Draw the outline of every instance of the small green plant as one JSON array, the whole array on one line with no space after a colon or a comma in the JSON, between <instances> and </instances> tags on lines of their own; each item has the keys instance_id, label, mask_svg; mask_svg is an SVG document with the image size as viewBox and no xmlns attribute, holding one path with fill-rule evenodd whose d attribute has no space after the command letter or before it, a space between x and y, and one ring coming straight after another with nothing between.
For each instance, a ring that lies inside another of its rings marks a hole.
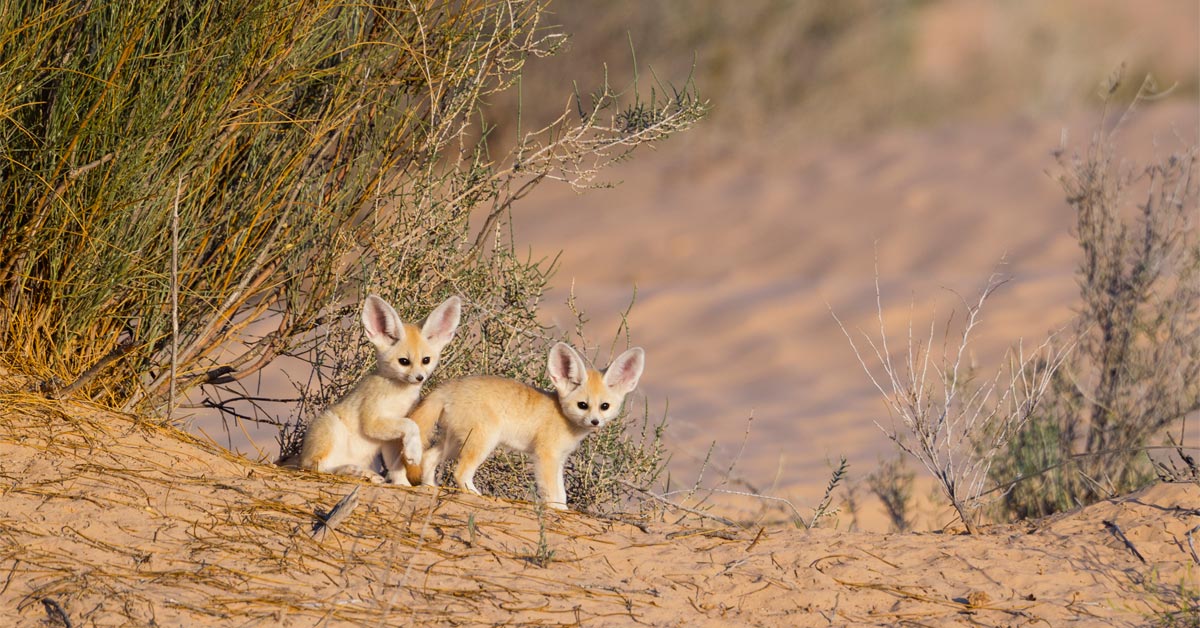
<instances>
[{"instance_id":1,"label":"small green plant","mask_svg":"<svg viewBox=\"0 0 1200 628\"><path fill-rule=\"evenodd\" d=\"M538 521L538 541L532 553L527 556L528 561L541 568L546 568L554 559L555 551L549 545L545 520L546 508L544 503L539 502L536 509Z\"/></svg>"},{"instance_id":2,"label":"small green plant","mask_svg":"<svg viewBox=\"0 0 1200 628\"><path fill-rule=\"evenodd\" d=\"M475 513L473 512L468 515L467 523L468 537L468 546L473 547L476 545L477 541L477 533L478 535Z\"/></svg>"},{"instance_id":3,"label":"small green plant","mask_svg":"<svg viewBox=\"0 0 1200 628\"><path fill-rule=\"evenodd\" d=\"M913 516L911 510L916 472L908 468L905 457L901 454L888 460L881 460L875 471L868 475L867 482L872 493L878 497L883 504L889 517L891 528L898 532L906 532L912 529Z\"/></svg>"},{"instance_id":4,"label":"small green plant","mask_svg":"<svg viewBox=\"0 0 1200 628\"><path fill-rule=\"evenodd\" d=\"M833 493L845 478L848 468L848 459L843 454L840 458L839 464L832 471L831 476L821 500L813 509L813 513L806 527L811 528L817 528L823 518L837 513L837 509L832 507Z\"/></svg>"},{"instance_id":5,"label":"small green plant","mask_svg":"<svg viewBox=\"0 0 1200 628\"><path fill-rule=\"evenodd\" d=\"M1144 581L1142 586L1150 596L1149 603L1153 609L1147 616L1149 626L1156 628L1200 628L1200 588L1197 584L1193 567L1189 565L1180 582L1172 584L1163 581L1159 574L1152 572Z\"/></svg>"}]
</instances>

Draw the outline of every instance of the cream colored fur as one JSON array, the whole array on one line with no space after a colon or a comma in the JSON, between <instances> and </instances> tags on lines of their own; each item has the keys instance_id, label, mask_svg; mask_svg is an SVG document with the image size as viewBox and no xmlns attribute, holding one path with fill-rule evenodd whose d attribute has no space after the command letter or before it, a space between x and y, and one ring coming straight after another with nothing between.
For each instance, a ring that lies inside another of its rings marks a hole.
<instances>
[{"instance_id":1,"label":"cream colored fur","mask_svg":"<svg viewBox=\"0 0 1200 628\"><path fill-rule=\"evenodd\" d=\"M402 322L393 308L379 297L370 294L364 303L362 317L367 338L376 348L377 358L374 370L362 378L349 393L315 418L308 427L302 446L299 463L302 468L338 474L353 475L379 482L384 479L372 469L375 458L386 445L385 459L404 457L414 467L421 460L422 444L418 427L407 415L419 397L420 388L435 368L441 351L451 340L460 320L461 300L454 295L433 310L421 328ZM402 467L393 477L397 479L407 477Z\"/></svg>"},{"instance_id":2,"label":"cream colored fur","mask_svg":"<svg viewBox=\"0 0 1200 628\"><path fill-rule=\"evenodd\" d=\"M468 491L480 494L473 482L475 472L497 446L534 456L535 477L541 499L554 509L566 509L567 500L563 475L565 461L587 435L599 429L618 415L625 396L635 388L644 368L644 351L640 348L629 349L616 358L605 372L594 370L568 345L558 342L549 353L548 372L556 390L543 391L514 380L496 377L472 377L445 383L426 397L411 415L428 441L440 423L442 434L439 441L424 452L419 481L426 484L434 483L438 466L444 456L457 456L459 461L453 474L459 486Z\"/></svg>"}]
</instances>

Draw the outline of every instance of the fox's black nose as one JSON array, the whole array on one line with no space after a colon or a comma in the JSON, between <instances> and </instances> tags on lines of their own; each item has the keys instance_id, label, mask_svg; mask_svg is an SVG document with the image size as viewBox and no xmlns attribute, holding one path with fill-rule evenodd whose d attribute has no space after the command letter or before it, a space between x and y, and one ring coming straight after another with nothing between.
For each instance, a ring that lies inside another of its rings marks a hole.
<instances>
[{"instance_id":1,"label":"fox's black nose","mask_svg":"<svg viewBox=\"0 0 1200 628\"><path fill-rule=\"evenodd\" d=\"M416 380L419 382L423 381L425 378L425 376L421 374L419 374L416 376Z\"/></svg>"},{"instance_id":2,"label":"fox's black nose","mask_svg":"<svg viewBox=\"0 0 1200 628\"><path fill-rule=\"evenodd\" d=\"M591 421L591 423L593 426L597 426L600 424L600 420L595 418L594 417Z\"/></svg>"}]
</instances>

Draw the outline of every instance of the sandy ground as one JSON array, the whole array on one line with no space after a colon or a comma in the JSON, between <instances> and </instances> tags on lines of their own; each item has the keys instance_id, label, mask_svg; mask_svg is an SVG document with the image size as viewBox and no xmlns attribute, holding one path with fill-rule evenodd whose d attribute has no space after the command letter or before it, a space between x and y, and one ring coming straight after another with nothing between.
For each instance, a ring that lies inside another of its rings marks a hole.
<instances>
[{"instance_id":1,"label":"sandy ground","mask_svg":"<svg viewBox=\"0 0 1200 628\"><path fill-rule=\"evenodd\" d=\"M1099 113L1085 112L1057 121L1011 118L919 130L900 130L854 142L825 142L790 136L719 142L685 137L655 153L642 153L610 174L617 187L576 194L564 186L540 188L515 211L515 234L535 257L561 255L555 290L545 311L549 323L573 324L562 303L572 284L580 307L587 313L602 362L635 286L638 294L630 319L633 342L647 348L648 361L640 389L656 414L667 410L675 475L687 483L715 440L715 468L725 468L739 450L751 415L750 435L736 469L758 489L811 504L830 475L827 460L848 456L853 477L862 478L893 448L876 424L892 425L885 409L831 315L831 309L852 329L877 330L874 279L876 254L888 332L898 341L911 315L919 328L948 317L959 295L973 297L994 269L1012 277L987 307L971 358L983 372L994 372L1004 349L1021 339L1035 343L1069 322L1078 296L1072 273L1080 255L1071 234L1073 216L1054 177L1060 172L1051 153L1065 137L1069 150L1084 147L1100 121ZM1195 141L1200 111L1192 101L1143 107L1117 134L1119 153L1132 165ZM1200 429L1192 428L1190 444L1200 446Z\"/></svg>"},{"instance_id":2,"label":"sandy ground","mask_svg":"<svg viewBox=\"0 0 1200 628\"><path fill-rule=\"evenodd\" d=\"M1200 518L1200 485L1162 485L1050 519L1013 526L994 526L975 537L945 533L879 534L781 526L740 528L657 517L600 519L574 513L540 515L532 505L459 495L443 489L383 487L277 469L240 458L181 433L95 408L45 401L0 378L0 624L11 626L505 625L808 626L842 625L1135 626L1189 604L1196 609L1197 563L1189 546ZM315 509L325 510L357 489L358 505L333 530L312 534Z\"/></svg>"}]
</instances>

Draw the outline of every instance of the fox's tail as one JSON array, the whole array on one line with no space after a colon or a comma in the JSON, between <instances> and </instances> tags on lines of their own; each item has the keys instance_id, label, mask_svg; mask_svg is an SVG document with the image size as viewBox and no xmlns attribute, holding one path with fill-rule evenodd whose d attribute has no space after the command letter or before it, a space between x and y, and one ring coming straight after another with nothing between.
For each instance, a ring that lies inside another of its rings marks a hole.
<instances>
[{"instance_id":1,"label":"fox's tail","mask_svg":"<svg viewBox=\"0 0 1200 628\"><path fill-rule=\"evenodd\" d=\"M430 447L444 409L444 403L436 390L420 402L416 408L411 412L410 417L417 425L420 431L424 450Z\"/></svg>"}]
</instances>

